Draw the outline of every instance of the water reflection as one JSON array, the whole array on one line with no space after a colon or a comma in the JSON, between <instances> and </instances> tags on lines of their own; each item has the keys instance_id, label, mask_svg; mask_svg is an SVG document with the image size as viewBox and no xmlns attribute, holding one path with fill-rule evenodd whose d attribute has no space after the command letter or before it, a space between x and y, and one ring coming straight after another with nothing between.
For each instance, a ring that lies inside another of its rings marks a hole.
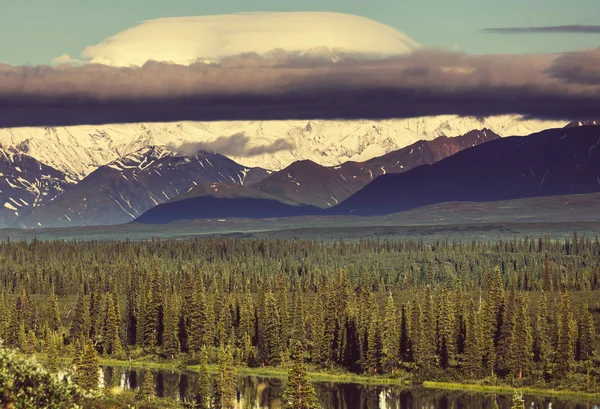
<instances>
[{"instance_id":1,"label":"water reflection","mask_svg":"<svg viewBox=\"0 0 600 409\"><path fill-rule=\"evenodd\" d=\"M396 387L319 382L314 386L323 409L492 409L496 398L500 409L511 409L511 396L495 396L477 393L435 390L422 388L404 389ZM278 378L270 378L255 376L244 376L239 378L238 402L240 408L263 409L281 409L280 399L285 387L285 380ZM193 401L196 393L197 374L193 372L184 372L160 370L152 370L155 377L157 396L168 397L181 401ZM103 380L105 387L120 387L134 390L140 387L144 369L129 369L106 366L103 370ZM527 409L600 409L600 403L583 403L553 398L525 396Z\"/></svg>"}]
</instances>

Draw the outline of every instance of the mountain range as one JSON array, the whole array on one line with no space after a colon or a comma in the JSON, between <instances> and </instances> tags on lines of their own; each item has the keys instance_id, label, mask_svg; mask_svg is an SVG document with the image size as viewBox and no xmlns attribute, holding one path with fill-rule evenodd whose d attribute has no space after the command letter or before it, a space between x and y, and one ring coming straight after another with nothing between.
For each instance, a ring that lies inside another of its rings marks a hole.
<instances>
[{"instance_id":1,"label":"mountain range","mask_svg":"<svg viewBox=\"0 0 600 409\"><path fill-rule=\"evenodd\" d=\"M379 215L403 211L423 206L446 202L483 202L545 196L591 193L600 191L600 126L581 126L547 130L525 137L514 137L498 139L460 152L434 164L421 166L405 173L383 175L330 211L334 214Z\"/></svg>"},{"instance_id":2,"label":"mountain range","mask_svg":"<svg viewBox=\"0 0 600 409\"><path fill-rule=\"evenodd\" d=\"M270 173L260 168L246 168L220 154L204 152L200 152L192 156L181 156L159 147L147 147L98 168L88 176L46 205L34 208L27 214L17 219L16 225L23 228L42 227L62 227L76 225L116 224L129 222L143 214L148 209L167 201L194 186L208 182L214 182L244 185L260 181Z\"/></svg>"},{"instance_id":3,"label":"mountain range","mask_svg":"<svg viewBox=\"0 0 600 409\"><path fill-rule=\"evenodd\" d=\"M526 130L555 123L525 120L517 117L475 118L436 117L397 121L299 121L111 125L100 127L39 128L0 129L0 201L0 225L27 228L114 224L131 222L160 223L192 218L255 218L337 214L380 215L443 202L507 200L524 197L595 192L600 186L600 175L595 166L597 147L600 143L597 121L561 123L561 127L523 136L509 136L481 126L488 123L498 130ZM281 169L241 165L236 157L260 163L280 163ZM422 132L422 139L408 144L418 132ZM473 127L462 135L454 135L459 129ZM287 163L287 157L305 158ZM366 156L366 160L341 160ZM228 155L213 153L215 147ZM43 131L46 138L35 136ZM391 146L403 146L389 151ZM384 152L377 157L372 152ZM124 132L133 129L138 133Z\"/></svg>"},{"instance_id":4,"label":"mountain range","mask_svg":"<svg viewBox=\"0 0 600 409\"><path fill-rule=\"evenodd\" d=\"M390 155L384 160L376 158L371 163L389 163L389 157L402 158L406 155L430 159L428 163L417 165L403 172L386 172L340 203L315 213L315 208L298 207L302 202L319 201L327 190L327 186L334 186L330 191L344 192L340 189L342 177L334 172L339 166L332 169L324 168L312 163L300 162L272 175L252 187L262 193L266 192L264 186L274 186L270 192L274 199L262 198L272 206L282 198L295 205L288 204L284 216L325 215L377 216L400 212L424 206L452 202L484 202L559 195L568 195L600 192L600 126L580 126L548 130L525 137L500 138L486 130L449 139L457 143L448 145L443 143L447 138L439 138L430 142L421 142ZM255 210L251 215L235 208L235 198L229 197L221 212L214 212L215 205L210 205L211 213L206 213L203 203L217 199L208 192L204 192L202 201L195 202L190 199L160 205L150 210L152 223L167 223L177 220L216 217L281 217L267 211ZM250 194L246 192L244 199L239 201L239 208L247 207ZM299 194L304 182L306 186L307 196ZM149 219L145 215L137 220L145 224ZM430 154L423 152L438 152L440 161ZM308 175L301 183L297 175ZM286 191L280 186L293 187ZM420 146L419 155L414 151ZM266 183L275 178L275 183Z\"/></svg>"},{"instance_id":5,"label":"mountain range","mask_svg":"<svg viewBox=\"0 0 600 409\"><path fill-rule=\"evenodd\" d=\"M364 161L402 148L420 140L431 140L441 136L453 137L463 135L472 130L488 129L501 136L526 135L546 129L566 126L567 122L525 119L518 116L502 116L482 118L450 116L437 116L422 118L376 121L372 120L346 121L321 120L305 121L258 121L157 123L119 124L93 126L0 128L0 148L28 155L78 181L91 173L99 167L149 146L161 146L177 153L192 154L201 149L216 151L247 167L259 167L276 171L282 169L298 160L310 160L324 166L335 166L347 161Z\"/></svg>"}]
</instances>

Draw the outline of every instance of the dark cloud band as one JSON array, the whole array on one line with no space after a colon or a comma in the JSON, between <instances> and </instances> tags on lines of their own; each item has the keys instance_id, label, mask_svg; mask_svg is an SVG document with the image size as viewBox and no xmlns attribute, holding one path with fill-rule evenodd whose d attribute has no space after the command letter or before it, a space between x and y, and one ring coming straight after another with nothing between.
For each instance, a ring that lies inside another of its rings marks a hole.
<instances>
[{"instance_id":1,"label":"dark cloud band","mask_svg":"<svg viewBox=\"0 0 600 409\"><path fill-rule=\"evenodd\" d=\"M140 68L119 68L96 65L77 67L14 67L0 64L0 127L49 126L107 123L232 120L401 118L448 114L483 116L506 114L521 114L529 117L567 119L600 118L600 48L560 55L473 55L436 50L423 50L405 56L376 60L361 60L350 56L336 63L323 59L293 57L276 54L266 58L250 55L231 58L220 64L195 64L189 67L162 63L149 63Z\"/></svg>"},{"instance_id":2,"label":"dark cloud band","mask_svg":"<svg viewBox=\"0 0 600 409\"><path fill-rule=\"evenodd\" d=\"M526 27L516 27L494 28L487 28L482 31L489 33L512 34L542 33L581 33L600 34L600 25L562 25L560 26L548 26Z\"/></svg>"}]
</instances>

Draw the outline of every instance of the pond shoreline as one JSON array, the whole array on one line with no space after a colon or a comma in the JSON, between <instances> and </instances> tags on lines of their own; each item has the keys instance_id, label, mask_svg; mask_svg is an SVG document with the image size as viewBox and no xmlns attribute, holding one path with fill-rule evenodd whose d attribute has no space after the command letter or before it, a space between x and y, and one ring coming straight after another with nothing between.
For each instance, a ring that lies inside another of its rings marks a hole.
<instances>
[{"instance_id":1,"label":"pond shoreline","mask_svg":"<svg viewBox=\"0 0 600 409\"><path fill-rule=\"evenodd\" d=\"M491 394L499 394L510 395L516 391L528 395L543 397L553 397L576 398L588 401L596 399L600 402L600 393L595 393L550 389L541 389L526 387L517 388L507 385L486 385L452 382L425 381L421 383L412 383L407 380L396 378L338 373L317 372L309 371L309 375L313 381L321 382L344 383L379 386L398 386L407 388L420 387L429 389L463 391ZM101 359L100 364L104 366L159 369L178 371L189 371L198 372L199 367L195 365L183 366L177 363L149 361L139 361L135 360L129 361L110 359ZM285 379L287 375L286 371L280 368L264 367L255 368L243 367L237 367L238 374L242 375L259 376ZM217 369L216 365L209 365L209 372L216 373Z\"/></svg>"}]
</instances>

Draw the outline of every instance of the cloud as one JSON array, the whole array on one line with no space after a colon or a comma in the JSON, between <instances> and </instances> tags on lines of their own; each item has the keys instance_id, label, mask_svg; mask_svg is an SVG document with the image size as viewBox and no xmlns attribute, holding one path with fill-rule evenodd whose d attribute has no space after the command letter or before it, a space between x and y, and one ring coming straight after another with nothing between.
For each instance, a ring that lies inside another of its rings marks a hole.
<instances>
[{"instance_id":1,"label":"cloud","mask_svg":"<svg viewBox=\"0 0 600 409\"><path fill-rule=\"evenodd\" d=\"M593 86L600 84L600 48L590 50L571 52L566 53L555 60L550 70L551 77L552 76L574 84L589 85Z\"/></svg>"},{"instance_id":2,"label":"cloud","mask_svg":"<svg viewBox=\"0 0 600 409\"><path fill-rule=\"evenodd\" d=\"M226 57L251 52L262 55L274 49L285 49L289 52L311 55L332 54L355 54L381 56L395 55L409 52L418 47L418 43L399 31L378 22L355 15L326 12L268 12L262 13L244 13L223 15L165 18L150 20L116 34L97 45L87 47L81 54L91 62L115 66L140 66L151 60L186 65L199 61L206 62L217 62Z\"/></svg>"},{"instance_id":3,"label":"cloud","mask_svg":"<svg viewBox=\"0 0 600 409\"><path fill-rule=\"evenodd\" d=\"M600 80L597 67L600 49L583 50L575 53L526 55L476 55L432 49L421 49L410 54L375 60L367 60L349 56L336 62L326 57L297 56L276 52L260 55L250 53L225 59L220 63L196 63L189 66L149 62L140 67L110 67L102 65L16 67L0 64L0 126L46 126L134 122L161 122L191 120L223 120L404 118L448 114L480 116L519 114L530 117L564 119L600 118Z\"/></svg>"},{"instance_id":4,"label":"cloud","mask_svg":"<svg viewBox=\"0 0 600 409\"><path fill-rule=\"evenodd\" d=\"M207 142L203 142L185 143L178 146L172 145L168 148L180 154L189 155L193 155L200 151L205 151L219 153L226 156L241 157L249 157L258 156L267 153L273 153L281 151L294 149L294 145L282 138L277 139L269 144L250 146L251 141L249 137L241 133L228 136L222 136L213 141Z\"/></svg>"},{"instance_id":5,"label":"cloud","mask_svg":"<svg viewBox=\"0 0 600 409\"><path fill-rule=\"evenodd\" d=\"M67 54L65 54L67 53L63 54L58 57L54 58L51 62L53 64L63 65L64 64L72 64L70 65L82 64L84 61L78 59L74 59Z\"/></svg>"},{"instance_id":6,"label":"cloud","mask_svg":"<svg viewBox=\"0 0 600 409\"><path fill-rule=\"evenodd\" d=\"M494 28L487 28L481 31L489 33L512 34L546 33L589 33L596 34L600 33L600 25L562 25L560 26L550 26L516 27Z\"/></svg>"}]
</instances>

